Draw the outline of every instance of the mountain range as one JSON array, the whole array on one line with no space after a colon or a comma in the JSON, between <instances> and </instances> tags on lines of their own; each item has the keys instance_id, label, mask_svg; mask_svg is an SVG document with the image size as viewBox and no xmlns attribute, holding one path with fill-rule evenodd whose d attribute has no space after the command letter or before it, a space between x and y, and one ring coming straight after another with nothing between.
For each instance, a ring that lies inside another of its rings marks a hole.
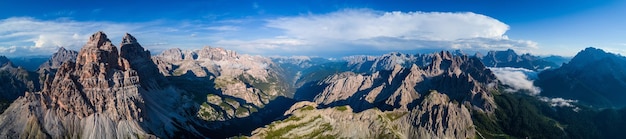
<instances>
[{"instance_id":1,"label":"mountain range","mask_svg":"<svg viewBox=\"0 0 626 139\"><path fill-rule=\"evenodd\" d=\"M0 138L216 138L239 137L264 138L528 138L605 138L618 137L620 131L610 129L622 127L626 120L626 110L622 109L626 95L619 90L626 90L626 58L594 48L587 48L571 59L556 56L542 57L525 54L519 55L512 50L490 51L484 57L480 54L469 56L460 51L443 51L421 54L406 54L394 52L378 56L357 55L336 59L303 56L285 57L269 57L241 54L231 50L207 46L196 50L168 49L154 56L140 45L138 40L127 32L117 48L103 32L95 32L79 52L61 48L49 58L41 61L37 69L15 66L7 57L0 57L0 78L3 82L0 89ZM514 91L493 73L494 68L520 68L539 73L537 79L530 84L542 89L540 94L531 95ZM585 129L591 132L580 133ZM595 119L602 116L609 118Z\"/></svg>"},{"instance_id":2,"label":"mountain range","mask_svg":"<svg viewBox=\"0 0 626 139\"><path fill-rule=\"evenodd\" d=\"M565 64L560 68L544 71L539 74L539 80L535 83L543 89L542 93L547 96L561 97L571 99L576 99L585 104L600 108L613 107L619 108L626 106L626 94L621 90L626 90L626 58L622 56L606 52L600 49L590 47L581 51L569 62Z\"/></svg>"}]
</instances>

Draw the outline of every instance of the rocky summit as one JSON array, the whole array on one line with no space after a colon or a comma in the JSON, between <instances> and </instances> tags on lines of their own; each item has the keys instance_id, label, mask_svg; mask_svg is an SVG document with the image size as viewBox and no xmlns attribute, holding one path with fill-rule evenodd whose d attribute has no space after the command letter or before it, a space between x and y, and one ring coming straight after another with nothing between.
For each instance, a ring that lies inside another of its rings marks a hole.
<instances>
[{"instance_id":1,"label":"rocky summit","mask_svg":"<svg viewBox=\"0 0 626 139\"><path fill-rule=\"evenodd\" d=\"M321 108L321 110L307 111L303 110L291 112L294 115L282 122L275 123L268 129L263 129L256 131L258 136L271 136L275 131L287 127L291 124L300 127L308 121L322 122L314 125L321 125L326 124L336 132L325 133L321 135L336 137L353 137L372 138L376 137L393 138L474 138L474 131L472 121L469 110L491 113L497 108L490 92L497 83L494 75L476 57L455 56L448 52L433 53L431 60L427 66L421 67L414 64L407 66L403 66L399 63L392 63L395 67L391 70L382 70L369 74L359 74L352 72L345 72L331 76L311 86L304 86L304 91L296 92L296 97L312 102L311 108ZM293 133L294 135L306 137L311 134L315 134L315 130L308 130L303 133ZM350 113L332 111L332 109L350 109ZM358 129L369 129L364 131L353 130L355 123L359 123ZM292 122L285 122L299 119L305 123ZM358 135L354 133L366 133ZM321 118L316 119L315 115Z\"/></svg>"},{"instance_id":2,"label":"rocky summit","mask_svg":"<svg viewBox=\"0 0 626 139\"><path fill-rule=\"evenodd\" d=\"M0 56L0 118L0 138L222 138L239 137L262 138L526 138L613 138L621 136L619 130L624 124L625 109L615 111L609 107L623 107L624 94L616 90L625 90L626 58L594 48L586 48L567 63L555 69L543 58L527 54L518 55L512 50L490 52L485 56L469 56L460 51L444 51L422 54L389 53L379 56L350 56L339 59L301 56L285 57L269 57L240 54L231 50L209 46L194 50L173 48L154 55L143 47L135 37L126 32L117 48L102 31L90 36L85 45L78 51L60 48L35 71L29 71L12 63L8 58ZM537 95L530 96L514 91L491 71L495 67L510 69L528 68L540 75L535 84L543 90ZM590 132L578 132L588 128Z\"/></svg>"},{"instance_id":3,"label":"rocky summit","mask_svg":"<svg viewBox=\"0 0 626 139\"><path fill-rule=\"evenodd\" d=\"M7 58L3 56L0 56L0 83L1 81L0 88L0 114L16 99L21 96L23 96L26 91L36 91L40 89L40 84L37 77L36 73L27 70L21 67L17 67Z\"/></svg>"},{"instance_id":4,"label":"rocky summit","mask_svg":"<svg viewBox=\"0 0 626 139\"><path fill-rule=\"evenodd\" d=\"M134 37L129 34L124 35L120 51L111 42L103 32L97 32L91 36L76 57L76 62L68 61L63 62L54 76L49 82L44 82L43 89L39 92L27 92L24 96L17 99L0 117L0 135L5 138L142 138L182 136L197 137L203 136L190 124L193 119L184 112L184 108L190 107L182 95L169 85L158 72L157 67L150 61L150 53L140 46ZM51 68L56 65L53 59Z\"/></svg>"},{"instance_id":5,"label":"rocky summit","mask_svg":"<svg viewBox=\"0 0 626 139\"><path fill-rule=\"evenodd\" d=\"M44 82L51 82L58 69L60 68L63 63L68 61L73 62L75 62L78 54L78 51L68 50L62 47L60 47L57 52L54 53L51 58L50 58L42 64L41 64L37 70L38 75L39 73L40 84L44 84Z\"/></svg>"},{"instance_id":6,"label":"rocky summit","mask_svg":"<svg viewBox=\"0 0 626 139\"><path fill-rule=\"evenodd\" d=\"M511 49L508 49L504 51L490 51L484 56L480 56L481 54L476 53L476 57L479 57L486 66L491 67L508 67L523 68L533 70L539 70L549 68L555 68L559 67L562 63L557 63L553 62L549 59L531 55L527 54L518 55L516 52ZM551 58L559 58L555 56Z\"/></svg>"},{"instance_id":7,"label":"rocky summit","mask_svg":"<svg viewBox=\"0 0 626 139\"><path fill-rule=\"evenodd\" d=\"M556 69L546 71L539 74L539 80L535 83L543 89L543 94L552 97L559 97L578 100L582 103L601 108L612 107L622 107L626 106L626 93L620 90L626 90L626 73L622 71L626 70L626 57L617 54L609 53L597 48L589 47L579 52L571 61Z\"/></svg>"}]
</instances>

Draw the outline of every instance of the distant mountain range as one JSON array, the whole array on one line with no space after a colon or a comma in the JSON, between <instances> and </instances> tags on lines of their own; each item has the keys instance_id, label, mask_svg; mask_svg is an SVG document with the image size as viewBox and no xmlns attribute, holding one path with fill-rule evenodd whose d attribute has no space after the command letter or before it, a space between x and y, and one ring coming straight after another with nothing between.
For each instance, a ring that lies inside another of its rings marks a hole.
<instances>
[{"instance_id":1,"label":"distant mountain range","mask_svg":"<svg viewBox=\"0 0 626 139\"><path fill-rule=\"evenodd\" d=\"M548 68L557 68L561 66L565 62L569 61L569 58L558 56L541 57L528 54L519 55L512 50L513 49L509 49L505 51L490 51L484 56L477 55L477 57L480 57L482 61L486 66L491 67L506 67L523 68L533 70L540 70Z\"/></svg>"},{"instance_id":2,"label":"distant mountain range","mask_svg":"<svg viewBox=\"0 0 626 139\"><path fill-rule=\"evenodd\" d=\"M579 100L582 103L596 107L604 108L609 107L622 107L626 106L626 92L623 91L626 90L626 57L606 52L600 49L590 47L581 51L569 62L559 68L545 71L539 74L539 80L535 83L543 89L542 94L547 96L560 97Z\"/></svg>"},{"instance_id":3,"label":"distant mountain range","mask_svg":"<svg viewBox=\"0 0 626 139\"><path fill-rule=\"evenodd\" d=\"M621 128L626 122L626 109L619 109L626 105L626 95L620 91L626 89L626 58L594 48L587 48L571 59L557 56L542 57L525 54L519 55L512 50L496 51L469 56L460 51L443 51L421 54L390 53L379 56L351 56L340 59L326 59L318 57L267 57L242 54L221 48L210 47L194 50L170 49L153 56L131 34L124 34L118 49L102 31L92 35L79 52L62 48L46 60L31 60L36 66L15 66L7 57L0 57L0 79L3 83L0 87L0 122L0 138L222 138L244 136L255 138L527 138L606 138L619 137L620 132L605 127ZM514 92L495 75L492 68L523 68L540 74L534 84L542 90L538 97ZM609 117L600 120L592 117ZM590 130L583 133L579 130Z\"/></svg>"}]
</instances>

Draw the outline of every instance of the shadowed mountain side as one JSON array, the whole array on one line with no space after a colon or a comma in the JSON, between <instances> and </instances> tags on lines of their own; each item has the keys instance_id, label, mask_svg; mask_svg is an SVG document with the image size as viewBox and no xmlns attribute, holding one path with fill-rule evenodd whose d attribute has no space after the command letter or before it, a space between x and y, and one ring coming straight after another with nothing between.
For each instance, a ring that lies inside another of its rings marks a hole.
<instances>
[{"instance_id":1,"label":"shadowed mountain side","mask_svg":"<svg viewBox=\"0 0 626 139\"><path fill-rule=\"evenodd\" d=\"M10 58L11 62L17 67L22 67L27 70L30 71L36 71L40 65L49 59L49 56L28 56L24 57L16 57Z\"/></svg>"},{"instance_id":2,"label":"shadowed mountain side","mask_svg":"<svg viewBox=\"0 0 626 139\"><path fill-rule=\"evenodd\" d=\"M613 107L622 107L626 106L626 93L622 90L626 90L626 61L626 57L606 52L600 49L590 48L581 51L568 63L557 69L547 70L539 74L539 79L534 83L542 89L542 95L550 97L559 97L577 100L581 103L600 108Z\"/></svg>"},{"instance_id":3,"label":"shadowed mountain side","mask_svg":"<svg viewBox=\"0 0 626 139\"><path fill-rule=\"evenodd\" d=\"M263 126L267 125L272 122L277 120L281 120L281 118L286 118L282 115L296 102L292 99L285 97L280 96L266 104L264 108L259 108L259 112L253 113L247 117L228 119L230 120L208 122L208 125L219 125L220 128L215 128L204 131L212 138L224 138L242 135L250 136L252 131ZM238 130L232 130L236 128Z\"/></svg>"},{"instance_id":4,"label":"shadowed mountain side","mask_svg":"<svg viewBox=\"0 0 626 139\"><path fill-rule=\"evenodd\" d=\"M15 67L11 61L4 56L0 56L0 114L2 114L6 108L8 108L13 101L19 97L24 95L26 91L31 92L40 90L39 78L37 78L37 73L28 71L26 69L19 67Z\"/></svg>"},{"instance_id":5,"label":"shadowed mountain side","mask_svg":"<svg viewBox=\"0 0 626 139\"><path fill-rule=\"evenodd\" d=\"M263 91L256 92L256 99L251 98L249 95L255 95L255 92L240 92L248 95L242 96L231 96L223 91L230 88L226 87L231 85L230 89L238 88L233 86L239 84L244 85L239 87L250 89L255 88L253 85L236 80L230 80L228 84L222 81L215 82L222 78L216 78L211 73L209 76L199 77L191 72L187 72L186 74L178 76L167 76L166 78L173 84L179 88L183 89L187 94L195 103L199 104L196 110L191 112L204 121L203 124L210 128L201 132L212 138L223 138L241 135L250 135L251 130L264 126L278 118L282 117L282 115L295 101L290 98L279 96L271 99L267 102L258 100L263 97Z\"/></svg>"}]
</instances>

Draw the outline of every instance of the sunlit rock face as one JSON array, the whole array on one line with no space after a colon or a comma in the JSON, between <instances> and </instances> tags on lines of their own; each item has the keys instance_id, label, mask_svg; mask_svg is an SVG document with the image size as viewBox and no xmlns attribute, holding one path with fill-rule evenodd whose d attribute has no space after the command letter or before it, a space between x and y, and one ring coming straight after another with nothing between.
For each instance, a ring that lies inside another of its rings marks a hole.
<instances>
[{"instance_id":1,"label":"sunlit rock face","mask_svg":"<svg viewBox=\"0 0 626 139\"><path fill-rule=\"evenodd\" d=\"M285 77L282 73L282 69L269 58L242 54L238 54L234 51L221 48L209 47L208 46L197 50L183 50L176 48L165 50L162 53L152 57L153 62L158 66L159 72L167 77L173 83L190 93L200 106L198 113L198 117L207 121L227 121L231 119L242 118L247 117L256 112L272 101L275 97L284 97L291 96L288 85L285 81ZM218 124L216 128L220 128Z\"/></svg>"},{"instance_id":2,"label":"sunlit rock face","mask_svg":"<svg viewBox=\"0 0 626 139\"><path fill-rule=\"evenodd\" d=\"M162 75L158 74L158 69L151 61L149 52L139 45L134 37L127 33L123 38L120 51L111 42L103 32L97 32L91 36L76 57L76 62L66 61L61 64L53 77L44 83L42 91L38 92L28 92L13 103L0 118L0 136L11 138L23 137L32 138L132 138L155 137L170 137L182 134L186 136L202 136L189 123L193 116L186 116L185 109L191 107L176 89L170 87Z\"/></svg>"},{"instance_id":3,"label":"sunlit rock face","mask_svg":"<svg viewBox=\"0 0 626 139\"><path fill-rule=\"evenodd\" d=\"M345 72L332 75L311 86L304 86L300 89L305 91L297 92L296 97L307 101L297 103L284 114L289 117L254 131L252 137L303 137L307 138L326 137L338 138L345 137L368 138L474 138L476 131L469 111L481 111L489 113L493 112L496 108L493 96L490 92L498 82L492 72L483 65L478 58L465 56L453 55L448 52L440 52L435 54L424 55L424 59L409 58L400 54L387 55L382 57L372 57L363 61L373 61L380 64L361 64L367 71L363 73ZM407 60L412 62L382 62L385 61L396 61L401 59ZM354 65L367 62L356 61ZM382 68L378 69L371 65ZM415 63L409 65L405 63Z\"/></svg>"},{"instance_id":4,"label":"sunlit rock face","mask_svg":"<svg viewBox=\"0 0 626 139\"><path fill-rule=\"evenodd\" d=\"M308 91L296 95L323 105L345 105L349 104L356 109L366 109L374 107L389 110L397 109L410 110L409 104L415 100L426 94L431 90L435 90L442 93L459 102L468 102L480 109L486 111L492 111L495 107L492 96L489 92L493 85L498 83L495 77L477 58L464 56L454 56L447 52L440 52L433 55L429 65L422 67L416 65L404 66L396 63L392 70L383 70L375 72L371 74L358 74L351 72L345 72L331 76L319 82L310 88L322 88L318 91Z\"/></svg>"}]
</instances>

